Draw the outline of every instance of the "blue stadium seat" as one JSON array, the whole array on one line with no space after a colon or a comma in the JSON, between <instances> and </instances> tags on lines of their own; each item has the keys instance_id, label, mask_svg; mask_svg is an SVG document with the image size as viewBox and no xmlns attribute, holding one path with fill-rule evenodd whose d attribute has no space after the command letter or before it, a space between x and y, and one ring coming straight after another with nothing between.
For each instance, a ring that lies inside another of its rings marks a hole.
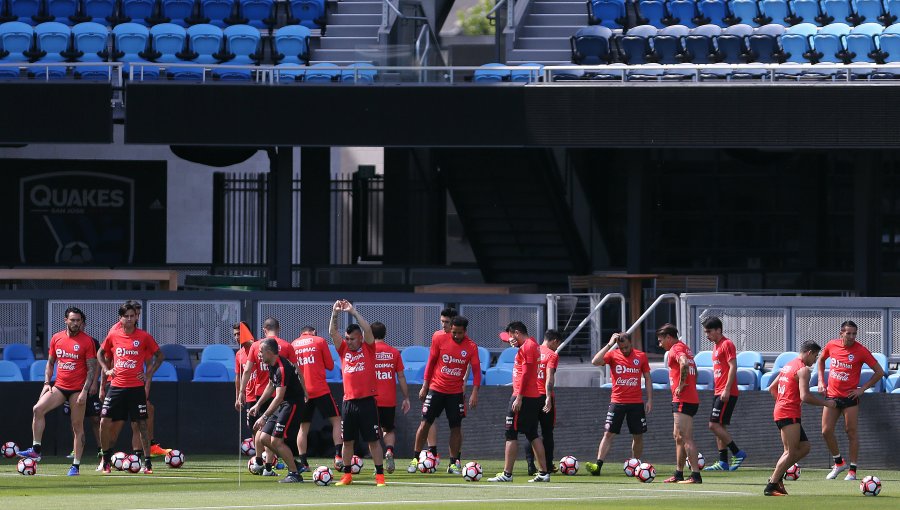
<instances>
[{"instance_id":1,"label":"blue stadium seat","mask_svg":"<svg viewBox=\"0 0 900 510\"><path fill-rule=\"evenodd\" d=\"M160 16L163 22L167 22L186 27L195 22L195 16L196 0L161 0L160 5Z\"/></svg>"},{"instance_id":2,"label":"blue stadium seat","mask_svg":"<svg viewBox=\"0 0 900 510\"><path fill-rule=\"evenodd\" d=\"M737 358L736 360L738 368L746 368L761 371L764 365L764 361L762 355L756 351L742 351L737 354Z\"/></svg>"},{"instance_id":3,"label":"blue stadium seat","mask_svg":"<svg viewBox=\"0 0 900 510\"><path fill-rule=\"evenodd\" d=\"M373 83L377 77L377 70L372 68L376 67L370 63L361 62L350 64L341 70L341 74L340 81L346 83Z\"/></svg>"},{"instance_id":4,"label":"blue stadium seat","mask_svg":"<svg viewBox=\"0 0 900 510\"><path fill-rule=\"evenodd\" d=\"M851 0L820 0L820 5L828 23L835 22L841 23L856 24L857 18L852 10Z\"/></svg>"},{"instance_id":5,"label":"blue stadium seat","mask_svg":"<svg viewBox=\"0 0 900 510\"><path fill-rule=\"evenodd\" d=\"M326 371L326 382L342 382L342 361L333 343L329 342L328 345L334 365L333 369Z\"/></svg>"},{"instance_id":6,"label":"blue stadium seat","mask_svg":"<svg viewBox=\"0 0 900 510\"><path fill-rule=\"evenodd\" d=\"M878 352L872 352L873 356L881 367L884 372L886 377L890 372L889 365L887 356L885 354Z\"/></svg>"},{"instance_id":7,"label":"blue stadium seat","mask_svg":"<svg viewBox=\"0 0 900 510\"><path fill-rule=\"evenodd\" d=\"M32 61L40 63L66 63L71 35L71 28L63 23L53 22L46 22L35 26L35 48L36 56ZM38 68L34 67L29 69L29 76L44 79L59 79L65 77L67 70L65 64Z\"/></svg>"},{"instance_id":8,"label":"blue stadium seat","mask_svg":"<svg viewBox=\"0 0 900 510\"><path fill-rule=\"evenodd\" d=\"M309 58L309 40L311 32L309 28L299 25L290 25L276 29L273 39L273 60L280 63L278 67L285 66L290 66L307 65ZM288 76L295 79L299 76L303 76L304 71L292 70L279 71L280 76Z\"/></svg>"},{"instance_id":9,"label":"blue stadium seat","mask_svg":"<svg viewBox=\"0 0 900 510\"><path fill-rule=\"evenodd\" d=\"M846 44L846 38L850 31L850 27L844 23L832 23L820 29L813 37L813 46L815 53L815 61L819 62L838 63L842 62L845 56Z\"/></svg>"},{"instance_id":10,"label":"blue stadium seat","mask_svg":"<svg viewBox=\"0 0 900 510\"><path fill-rule=\"evenodd\" d=\"M173 364L164 360L160 366L154 374L153 379L154 382L178 382L179 379L177 371Z\"/></svg>"},{"instance_id":11,"label":"blue stadium seat","mask_svg":"<svg viewBox=\"0 0 900 510\"><path fill-rule=\"evenodd\" d=\"M625 0L590 0L588 3L588 15L589 23L593 25L601 25L608 28L613 29L623 28L627 20L625 4Z\"/></svg>"},{"instance_id":12,"label":"blue stadium seat","mask_svg":"<svg viewBox=\"0 0 900 510\"><path fill-rule=\"evenodd\" d=\"M200 0L199 5L199 16L201 23L208 24L221 28L227 26L233 19L234 10L236 6L235 0Z\"/></svg>"},{"instance_id":13,"label":"blue stadium seat","mask_svg":"<svg viewBox=\"0 0 900 510\"><path fill-rule=\"evenodd\" d=\"M885 392L892 393L900 391L900 373L896 373L887 377L885 383Z\"/></svg>"},{"instance_id":14,"label":"blue stadium seat","mask_svg":"<svg viewBox=\"0 0 900 510\"><path fill-rule=\"evenodd\" d=\"M227 59L224 64L244 66L257 65L261 57L259 48L261 37L258 29L248 25L232 25L223 31L225 42L225 55ZM213 76L221 80L249 80L251 76L251 69L218 69L213 71Z\"/></svg>"},{"instance_id":15,"label":"blue stadium seat","mask_svg":"<svg viewBox=\"0 0 900 510\"><path fill-rule=\"evenodd\" d=\"M652 48L650 40L658 34L658 29L654 25L642 25L629 29L624 35L617 39L619 48L619 55L623 63L631 65L636 65L645 64L655 59L655 55Z\"/></svg>"},{"instance_id":16,"label":"blue stadium seat","mask_svg":"<svg viewBox=\"0 0 900 510\"><path fill-rule=\"evenodd\" d=\"M743 23L755 27L760 26L760 14L759 5L756 0L729 0L728 5L732 15L731 24Z\"/></svg>"},{"instance_id":17,"label":"blue stadium seat","mask_svg":"<svg viewBox=\"0 0 900 510\"><path fill-rule=\"evenodd\" d=\"M670 25L682 25L689 28L695 27L699 18L697 7L695 0L668 0L667 8L671 18L665 22Z\"/></svg>"},{"instance_id":18,"label":"blue stadium seat","mask_svg":"<svg viewBox=\"0 0 900 510\"><path fill-rule=\"evenodd\" d=\"M3 349L3 360L12 363L18 367L23 380L27 380L32 363L36 360L30 345L20 344L8 344Z\"/></svg>"},{"instance_id":19,"label":"blue stadium seat","mask_svg":"<svg viewBox=\"0 0 900 510\"><path fill-rule=\"evenodd\" d=\"M184 51L185 45L187 38L187 32L182 26L172 23L163 23L153 26L149 31L154 52L153 60L158 63L181 63L184 61L178 55Z\"/></svg>"},{"instance_id":20,"label":"blue stadium seat","mask_svg":"<svg viewBox=\"0 0 900 510\"><path fill-rule=\"evenodd\" d=\"M790 6L793 17L791 24L802 23L811 23L820 26L827 24L826 18L823 15L820 7L819 0L791 0Z\"/></svg>"},{"instance_id":21,"label":"blue stadium seat","mask_svg":"<svg viewBox=\"0 0 900 510\"><path fill-rule=\"evenodd\" d=\"M117 23L116 14L116 0L83 0L82 9L82 13L85 18L85 20L107 25L112 25Z\"/></svg>"},{"instance_id":22,"label":"blue stadium seat","mask_svg":"<svg viewBox=\"0 0 900 510\"><path fill-rule=\"evenodd\" d=\"M782 56L780 40L785 31L785 27L779 24L771 23L762 26L754 30L754 33L748 38L749 58L749 62L772 63L779 63Z\"/></svg>"},{"instance_id":23,"label":"blue stadium seat","mask_svg":"<svg viewBox=\"0 0 900 510\"><path fill-rule=\"evenodd\" d=\"M193 382L234 382L233 370L226 369L224 365L218 361L206 361L198 364L194 371Z\"/></svg>"},{"instance_id":24,"label":"blue stadium seat","mask_svg":"<svg viewBox=\"0 0 900 510\"><path fill-rule=\"evenodd\" d=\"M43 381L45 376L46 366L49 360L43 359L34 361L30 366L27 380L34 381ZM56 381L57 367L55 366L51 377L51 381Z\"/></svg>"},{"instance_id":25,"label":"blue stadium seat","mask_svg":"<svg viewBox=\"0 0 900 510\"><path fill-rule=\"evenodd\" d=\"M337 64L325 62L320 62L311 65L307 70L304 79L305 82L318 83L328 83L340 80L341 70Z\"/></svg>"},{"instance_id":26,"label":"blue stadium seat","mask_svg":"<svg viewBox=\"0 0 900 510\"><path fill-rule=\"evenodd\" d=\"M501 351L496 364L495 367L503 369L512 371L515 360L516 355L519 349L515 347L509 347Z\"/></svg>"},{"instance_id":27,"label":"blue stadium seat","mask_svg":"<svg viewBox=\"0 0 900 510\"><path fill-rule=\"evenodd\" d=\"M888 23L892 24L896 22L900 16L900 0L884 0L885 19L882 23L888 24Z\"/></svg>"},{"instance_id":28,"label":"blue stadium seat","mask_svg":"<svg viewBox=\"0 0 900 510\"><path fill-rule=\"evenodd\" d=\"M666 8L666 4L665 0L641 0L637 3L638 19L639 23L651 25L659 29L666 26L663 20L669 18L669 14Z\"/></svg>"},{"instance_id":29,"label":"blue stadium seat","mask_svg":"<svg viewBox=\"0 0 900 510\"><path fill-rule=\"evenodd\" d=\"M762 390L766 390L774 378L786 364L796 358L799 354L797 352L790 351L779 354L774 362L772 367L769 371L762 374L760 389Z\"/></svg>"},{"instance_id":30,"label":"blue stadium seat","mask_svg":"<svg viewBox=\"0 0 900 510\"><path fill-rule=\"evenodd\" d=\"M144 65L150 62L145 58L150 37L148 28L135 23L124 23L115 26L113 30L114 54L115 60L126 63L123 69L127 76L133 68L135 79L156 79L159 74L159 67L151 65Z\"/></svg>"},{"instance_id":31,"label":"blue stadium seat","mask_svg":"<svg viewBox=\"0 0 900 510\"><path fill-rule=\"evenodd\" d=\"M885 17L885 3L881 0L852 0L853 11L856 15L857 23L862 23L866 22L873 23L879 22L884 23L889 20Z\"/></svg>"},{"instance_id":32,"label":"blue stadium seat","mask_svg":"<svg viewBox=\"0 0 900 510\"><path fill-rule=\"evenodd\" d=\"M701 26L705 24L712 24L723 28L732 25L734 17L730 11L729 6L726 0L698 0L697 4L700 12L700 15L697 21Z\"/></svg>"},{"instance_id":33,"label":"blue stadium seat","mask_svg":"<svg viewBox=\"0 0 900 510\"><path fill-rule=\"evenodd\" d=\"M530 67L536 69L531 69L515 70L511 71L510 80L513 82L537 82L542 80L544 66L539 63L524 63L519 65L519 67Z\"/></svg>"},{"instance_id":34,"label":"blue stadium seat","mask_svg":"<svg viewBox=\"0 0 900 510\"><path fill-rule=\"evenodd\" d=\"M884 29L879 39L881 57L885 63L900 63L900 24L894 24ZM894 79L900 75L900 68L894 68L873 72L870 76L871 79Z\"/></svg>"},{"instance_id":35,"label":"blue stadium seat","mask_svg":"<svg viewBox=\"0 0 900 510\"><path fill-rule=\"evenodd\" d=\"M191 379L193 371L191 359L189 351L183 345L177 344L165 344L160 347L166 361L172 364L176 371L178 379L183 381L187 381Z\"/></svg>"},{"instance_id":36,"label":"blue stadium seat","mask_svg":"<svg viewBox=\"0 0 900 510\"><path fill-rule=\"evenodd\" d=\"M809 384L810 390L814 392L818 392L817 385L818 387L818 371L815 364L810 368L810 380ZM825 372L824 383L827 388L828 379L830 371L826 369Z\"/></svg>"},{"instance_id":37,"label":"blue stadium seat","mask_svg":"<svg viewBox=\"0 0 900 510\"><path fill-rule=\"evenodd\" d=\"M716 63L718 58L717 39L722 32L722 28L714 24L705 24L691 30L688 36L684 38L685 61L695 64L711 64ZM715 78L725 78L729 72L717 70L707 70L700 73L700 77L704 79Z\"/></svg>"},{"instance_id":38,"label":"blue stadium seat","mask_svg":"<svg viewBox=\"0 0 900 510\"><path fill-rule=\"evenodd\" d=\"M489 368L485 374L484 384L489 386L508 385L512 383L513 372L509 369L498 367Z\"/></svg>"},{"instance_id":39,"label":"blue stadium seat","mask_svg":"<svg viewBox=\"0 0 900 510\"><path fill-rule=\"evenodd\" d=\"M593 65L608 64L611 58L610 47L610 40L612 36L612 32L608 27L602 26L589 26L579 29L570 40L572 63L579 65Z\"/></svg>"},{"instance_id":40,"label":"blue stadium seat","mask_svg":"<svg viewBox=\"0 0 900 510\"><path fill-rule=\"evenodd\" d=\"M222 43L224 36L221 28L211 24L199 24L186 28L186 34L188 38L187 49L182 55L184 63L191 62L202 65L219 63L217 56L221 56ZM174 80L195 81L201 81L204 77L204 70L200 67L182 67L176 68L167 69L168 76Z\"/></svg>"},{"instance_id":41,"label":"blue stadium seat","mask_svg":"<svg viewBox=\"0 0 900 510\"><path fill-rule=\"evenodd\" d=\"M759 381L758 374L755 370L743 368L739 368L736 374L736 378L739 391L750 391L759 389Z\"/></svg>"},{"instance_id":42,"label":"blue stadium seat","mask_svg":"<svg viewBox=\"0 0 900 510\"><path fill-rule=\"evenodd\" d=\"M489 351L483 346L479 346L478 349L479 362L480 364L482 374L484 374L490 366L491 362L491 355Z\"/></svg>"},{"instance_id":43,"label":"blue stadium seat","mask_svg":"<svg viewBox=\"0 0 900 510\"><path fill-rule=\"evenodd\" d=\"M424 378L425 365L423 364L421 365L417 365L413 367L405 367L404 372L407 384L423 384Z\"/></svg>"},{"instance_id":44,"label":"blue stadium seat","mask_svg":"<svg viewBox=\"0 0 900 510\"><path fill-rule=\"evenodd\" d=\"M510 70L506 69L496 69L506 67L506 64L500 63L488 63L480 66L480 68L474 71L473 82L494 82L509 81L511 74Z\"/></svg>"},{"instance_id":45,"label":"blue stadium seat","mask_svg":"<svg viewBox=\"0 0 900 510\"><path fill-rule=\"evenodd\" d=\"M421 366L425 367L430 353L430 349L423 346L414 346L405 347L401 352L401 358L405 367L407 368Z\"/></svg>"},{"instance_id":46,"label":"blue stadium seat","mask_svg":"<svg viewBox=\"0 0 900 510\"><path fill-rule=\"evenodd\" d=\"M711 368L713 365L712 354L712 350L704 350L696 353L694 357L695 365L699 368Z\"/></svg>"},{"instance_id":47,"label":"blue stadium seat","mask_svg":"<svg viewBox=\"0 0 900 510\"><path fill-rule=\"evenodd\" d=\"M119 18L119 22L132 22L144 25L149 27L155 20L154 16L155 14L156 0L121 0L121 6Z\"/></svg>"},{"instance_id":48,"label":"blue stadium seat","mask_svg":"<svg viewBox=\"0 0 900 510\"><path fill-rule=\"evenodd\" d=\"M289 0L289 23L294 24L298 23L311 29L324 27L326 22L325 5L325 0Z\"/></svg>"},{"instance_id":49,"label":"blue stadium seat","mask_svg":"<svg viewBox=\"0 0 900 510\"><path fill-rule=\"evenodd\" d=\"M9 0L9 16L12 20L32 25L39 23L43 18L41 14L42 0Z\"/></svg>"},{"instance_id":50,"label":"blue stadium seat","mask_svg":"<svg viewBox=\"0 0 900 510\"><path fill-rule=\"evenodd\" d=\"M810 63L806 55L812 55L812 38L818 31L816 25L809 23L802 23L789 27L781 37L781 44L784 52L785 62L799 64ZM799 75L802 71L792 69L788 66L783 65L779 70L778 75L788 75L792 76Z\"/></svg>"},{"instance_id":51,"label":"blue stadium seat","mask_svg":"<svg viewBox=\"0 0 900 510\"><path fill-rule=\"evenodd\" d=\"M0 382L20 382L25 380L18 365L10 361L2 360L0 363Z\"/></svg>"},{"instance_id":52,"label":"blue stadium seat","mask_svg":"<svg viewBox=\"0 0 900 510\"><path fill-rule=\"evenodd\" d=\"M72 26L78 18L78 14L79 0L46 0L46 9L48 21L54 21Z\"/></svg>"},{"instance_id":53,"label":"blue stadium seat","mask_svg":"<svg viewBox=\"0 0 900 510\"><path fill-rule=\"evenodd\" d=\"M98 23L86 22L77 24L72 28L73 40L73 50L76 62L106 62L108 57L109 31L105 26ZM74 77L82 79L108 80L110 76L110 68L106 66L79 66L74 68Z\"/></svg>"},{"instance_id":54,"label":"blue stadium seat","mask_svg":"<svg viewBox=\"0 0 900 510\"><path fill-rule=\"evenodd\" d=\"M872 379L874 375L874 371L867 368L861 371L860 375L859 386L862 386ZM884 380L880 380L870 388L866 390L866 393L880 393L884 391Z\"/></svg>"},{"instance_id":55,"label":"blue stadium seat","mask_svg":"<svg viewBox=\"0 0 900 510\"><path fill-rule=\"evenodd\" d=\"M660 64L676 64L680 63L680 57L684 53L683 42L684 38L691 32L687 25L673 25L660 30L652 40L652 44Z\"/></svg>"},{"instance_id":56,"label":"blue stadium seat","mask_svg":"<svg viewBox=\"0 0 900 510\"><path fill-rule=\"evenodd\" d=\"M879 40L880 36L883 31L883 26L878 23L864 23L852 28L850 33L846 38L846 46L847 50L845 62L861 62L870 63L883 62L884 55L880 52L880 44ZM856 76L867 76L872 73L867 70L854 70L850 71Z\"/></svg>"},{"instance_id":57,"label":"blue stadium seat","mask_svg":"<svg viewBox=\"0 0 900 510\"><path fill-rule=\"evenodd\" d=\"M239 4L240 16L242 23L247 24L256 28L271 28L276 23L275 14L275 4L274 0L239 0Z\"/></svg>"},{"instance_id":58,"label":"blue stadium seat","mask_svg":"<svg viewBox=\"0 0 900 510\"><path fill-rule=\"evenodd\" d=\"M670 388L669 376L669 372L667 368L658 367L651 369L651 377L652 389L657 390Z\"/></svg>"},{"instance_id":59,"label":"blue stadium seat","mask_svg":"<svg viewBox=\"0 0 900 510\"><path fill-rule=\"evenodd\" d=\"M767 24L772 23L781 25L787 27L793 25L793 16L790 4L790 0L760 0L758 5L760 10L760 23Z\"/></svg>"},{"instance_id":60,"label":"blue stadium seat","mask_svg":"<svg viewBox=\"0 0 900 510\"><path fill-rule=\"evenodd\" d=\"M749 25L741 23L726 28L717 39L717 48L719 52L719 59L725 63L734 64L745 63L748 51L747 44L748 40L754 29Z\"/></svg>"},{"instance_id":61,"label":"blue stadium seat","mask_svg":"<svg viewBox=\"0 0 900 510\"><path fill-rule=\"evenodd\" d=\"M698 368L697 371L696 383L696 387L698 391L703 390L714 390L714 378L713 371L708 368Z\"/></svg>"},{"instance_id":62,"label":"blue stadium seat","mask_svg":"<svg viewBox=\"0 0 900 510\"><path fill-rule=\"evenodd\" d=\"M200 359L201 364L206 363L215 362L219 363L233 374L235 361L235 352L230 345L220 344L212 344L207 346L202 350Z\"/></svg>"}]
</instances>

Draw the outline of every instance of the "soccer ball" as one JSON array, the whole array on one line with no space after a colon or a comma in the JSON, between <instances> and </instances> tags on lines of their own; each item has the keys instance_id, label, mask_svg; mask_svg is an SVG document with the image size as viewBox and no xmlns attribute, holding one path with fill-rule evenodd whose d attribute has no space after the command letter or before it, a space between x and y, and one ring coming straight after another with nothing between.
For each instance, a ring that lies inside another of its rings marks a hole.
<instances>
[{"instance_id":1,"label":"soccer ball","mask_svg":"<svg viewBox=\"0 0 900 510\"><path fill-rule=\"evenodd\" d=\"M702 471L705 466L705 460L701 452L697 452L699 468L695 471ZM685 465L685 470L690 471L694 471L691 465L689 460L686 460Z\"/></svg>"},{"instance_id":2,"label":"soccer ball","mask_svg":"<svg viewBox=\"0 0 900 510\"><path fill-rule=\"evenodd\" d=\"M479 463L472 461L474 462L469 462L463 467L462 472L463 479L467 481L472 482L478 481L482 478L483 474L483 470Z\"/></svg>"},{"instance_id":3,"label":"soccer ball","mask_svg":"<svg viewBox=\"0 0 900 510\"><path fill-rule=\"evenodd\" d=\"M18 472L23 475L33 475L36 473L37 463L34 459L30 458L22 458L18 461L17 468ZM880 483L879 485L879 491L880 489Z\"/></svg>"},{"instance_id":4,"label":"soccer ball","mask_svg":"<svg viewBox=\"0 0 900 510\"><path fill-rule=\"evenodd\" d=\"M180 450L174 449L165 455L165 462L169 467L174 468L180 468L184 464L185 460L184 454Z\"/></svg>"},{"instance_id":5,"label":"soccer ball","mask_svg":"<svg viewBox=\"0 0 900 510\"><path fill-rule=\"evenodd\" d=\"M635 477L643 483L650 483L655 479L656 473L655 469L652 464L644 462L640 464L637 468L635 472Z\"/></svg>"},{"instance_id":6,"label":"soccer ball","mask_svg":"<svg viewBox=\"0 0 900 510\"><path fill-rule=\"evenodd\" d=\"M364 465L364 460L357 456L358 455L353 455L350 462L351 474L356 474L360 473Z\"/></svg>"},{"instance_id":7,"label":"soccer ball","mask_svg":"<svg viewBox=\"0 0 900 510\"><path fill-rule=\"evenodd\" d=\"M19 450L18 446L14 442L10 441L3 444L2 451L4 458L11 458L15 457Z\"/></svg>"},{"instance_id":8,"label":"soccer ball","mask_svg":"<svg viewBox=\"0 0 900 510\"><path fill-rule=\"evenodd\" d=\"M240 449L242 454L246 456L256 456L255 443L253 438L245 438L241 444Z\"/></svg>"},{"instance_id":9,"label":"soccer ball","mask_svg":"<svg viewBox=\"0 0 900 510\"><path fill-rule=\"evenodd\" d=\"M133 454L127 456L124 460L122 464L122 469L129 472L134 473L138 473L141 469L141 461L139 456Z\"/></svg>"},{"instance_id":10,"label":"soccer ball","mask_svg":"<svg viewBox=\"0 0 900 510\"><path fill-rule=\"evenodd\" d=\"M312 475L313 480L316 485L323 486L327 486L331 481L332 483L334 477L331 469L327 466L318 466L314 471Z\"/></svg>"},{"instance_id":11,"label":"soccer ball","mask_svg":"<svg viewBox=\"0 0 900 510\"><path fill-rule=\"evenodd\" d=\"M437 466L437 462L435 456L430 452L427 451L420 454L417 466L419 472L424 473L435 473Z\"/></svg>"},{"instance_id":12,"label":"soccer ball","mask_svg":"<svg viewBox=\"0 0 900 510\"><path fill-rule=\"evenodd\" d=\"M569 475L575 475L578 471L580 465L577 459L573 456L569 455L561 458L559 462L559 469L562 474Z\"/></svg>"},{"instance_id":13,"label":"soccer ball","mask_svg":"<svg viewBox=\"0 0 900 510\"><path fill-rule=\"evenodd\" d=\"M255 475L261 475L265 465L256 463L256 457L251 457L248 461L248 465L247 465L249 472Z\"/></svg>"},{"instance_id":14,"label":"soccer ball","mask_svg":"<svg viewBox=\"0 0 900 510\"><path fill-rule=\"evenodd\" d=\"M634 477L637 469L641 465L641 460L636 458L632 458L625 461L623 468L625 474L629 477Z\"/></svg>"},{"instance_id":15,"label":"soccer ball","mask_svg":"<svg viewBox=\"0 0 900 510\"><path fill-rule=\"evenodd\" d=\"M799 479L801 473L801 469L800 465L796 463L789 467L788 467L784 475L784 479L793 481Z\"/></svg>"},{"instance_id":16,"label":"soccer ball","mask_svg":"<svg viewBox=\"0 0 900 510\"><path fill-rule=\"evenodd\" d=\"M123 452L116 452L111 458L111 463L112 467L121 472L124 468L124 463L127 457L127 455Z\"/></svg>"},{"instance_id":17,"label":"soccer ball","mask_svg":"<svg viewBox=\"0 0 900 510\"><path fill-rule=\"evenodd\" d=\"M861 493L865 496L876 496L880 494L881 490L881 484L880 479L876 476L872 476L870 475L863 478L860 483L860 489ZM21 466L21 460L20 463Z\"/></svg>"},{"instance_id":18,"label":"soccer ball","mask_svg":"<svg viewBox=\"0 0 900 510\"><path fill-rule=\"evenodd\" d=\"M262 457L264 463L269 463L273 464L274 469L283 469L286 465L276 456L278 455L273 455L273 460L271 461L268 460L268 452L263 450Z\"/></svg>"}]
</instances>

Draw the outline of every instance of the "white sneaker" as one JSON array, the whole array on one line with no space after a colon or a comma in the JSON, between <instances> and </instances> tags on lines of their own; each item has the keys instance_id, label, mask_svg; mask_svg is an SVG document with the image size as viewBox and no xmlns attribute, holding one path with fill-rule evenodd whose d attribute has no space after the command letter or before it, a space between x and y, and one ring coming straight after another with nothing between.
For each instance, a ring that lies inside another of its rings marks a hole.
<instances>
[{"instance_id":1,"label":"white sneaker","mask_svg":"<svg viewBox=\"0 0 900 510\"><path fill-rule=\"evenodd\" d=\"M274 470L263 470L262 476L272 477L279 476Z\"/></svg>"},{"instance_id":2,"label":"white sneaker","mask_svg":"<svg viewBox=\"0 0 900 510\"><path fill-rule=\"evenodd\" d=\"M835 479L838 475L840 473L847 469L848 463L845 461L840 464L833 465L832 469L829 474L826 475L825 480L831 480Z\"/></svg>"},{"instance_id":3,"label":"white sneaker","mask_svg":"<svg viewBox=\"0 0 900 510\"><path fill-rule=\"evenodd\" d=\"M853 481L857 480L856 474L856 470L850 470L844 479L846 481Z\"/></svg>"},{"instance_id":4,"label":"white sneaker","mask_svg":"<svg viewBox=\"0 0 900 510\"><path fill-rule=\"evenodd\" d=\"M489 478L488 478L487 482L510 482L514 481L512 476L508 476L503 472L499 472L495 477Z\"/></svg>"},{"instance_id":5,"label":"white sneaker","mask_svg":"<svg viewBox=\"0 0 900 510\"><path fill-rule=\"evenodd\" d=\"M95 471L99 472L103 470L104 460L101 458L97 467Z\"/></svg>"},{"instance_id":6,"label":"white sneaker","mask_svg":"<svg viewBox=\"0 0 900 510\"><path fill-rule=\"evenodd\" d=\"M418 463L416 459L412 459L409 464L407 468L407 472L413 474L411 473L416 473L418 470L417 465Z\"/></svg>"}]
</instances>

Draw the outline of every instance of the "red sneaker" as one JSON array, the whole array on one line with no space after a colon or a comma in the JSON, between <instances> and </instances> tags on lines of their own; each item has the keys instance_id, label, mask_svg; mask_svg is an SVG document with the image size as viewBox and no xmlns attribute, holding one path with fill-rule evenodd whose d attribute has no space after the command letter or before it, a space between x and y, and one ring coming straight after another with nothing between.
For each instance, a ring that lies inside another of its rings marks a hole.
<instances>
[{"instance_id":1,"label":"red sneaker","mask_svg":"<svg viewBox=\"0 0 900 510\"><path fill-rule=\"evenodd\" d=\"M352 482L352 474L350 473L344 473L340 481L335 484L335 485L340 486L350 485Z\"/></svg>"},{"instance_id":2,"label":"red sneaker","mask_svg":"<svg viewBox=\"0 0 900 510\"><path fill-rule=\"evenodd\" d=\"M376 486L381 487L386 486L385 477L384 479L384 474L376 474L375 476Z\"/></svg>"},{"instance_id":3,"label":"red sneaker","mask_svg":"<svg viewBox=\"0 0 900 510\"><path fill-rule=\"evenodd\" d=\"M663 483L679 483L684 481L684 479L682 478L677 477L673 475L670 478L663 480Z\"/></svg>"}]
</instances>

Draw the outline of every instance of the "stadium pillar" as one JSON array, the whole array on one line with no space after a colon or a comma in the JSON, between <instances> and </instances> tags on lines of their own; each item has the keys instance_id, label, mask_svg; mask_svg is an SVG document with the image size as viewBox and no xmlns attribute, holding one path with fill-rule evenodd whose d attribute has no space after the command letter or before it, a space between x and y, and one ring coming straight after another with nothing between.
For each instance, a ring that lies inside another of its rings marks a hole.
<instances>
[{"instance_id":1,"label":"stadium pillar","mask_svg":"<svg viewBox=\"0 0 900 510\"><path fill-rule=\"evenodd\" d=\"M440 265L446 261L446 230L445 189L441 184L429 149L385 148L384 167L384 263L389 264L414 265Z\"/></svg>"},{"instance_id":2,"label":"stadium pillar","mask_svg":"<svg viewBox=\"0 0 900 510\"><path fill-rule=\"evenodd\" d=\"M855 160L854 227L854 287L860 296L880 296L879 282L881 271L881 228L880 224L881 210L881 189L875 157L871 155L856 154Z\"/></svg>"},{"instance_id":3,"label":"stadium pillar","mask_svg":"<svg viewBox=\"0 0 900 510\"><path fill-rule=\"evenodd\" d=\"M301 193L300 204L316 204L302 208L300 231L301 235L300 248L300 263L306 266L327 265L330 261L330 253L328 248L330 240L330 172L330 147L303 147L300 151ZM309 288L308 282L300 282L305 288Z\"/></svg>"},{"instance_id":4,"label":"stadium pillar","mask_svg":"<svg viewBox=\"0 0 900 510\"><path fill-rule=\"evenodd\" d=\"M268 213L267 230L268 274L269 286L282 290L290 289L292 285L291 273L292 253L292 215L293 205L292 200L293 156L291 147L269 148L270 166L268 189Z\"/></svg>"}]
</instances>

